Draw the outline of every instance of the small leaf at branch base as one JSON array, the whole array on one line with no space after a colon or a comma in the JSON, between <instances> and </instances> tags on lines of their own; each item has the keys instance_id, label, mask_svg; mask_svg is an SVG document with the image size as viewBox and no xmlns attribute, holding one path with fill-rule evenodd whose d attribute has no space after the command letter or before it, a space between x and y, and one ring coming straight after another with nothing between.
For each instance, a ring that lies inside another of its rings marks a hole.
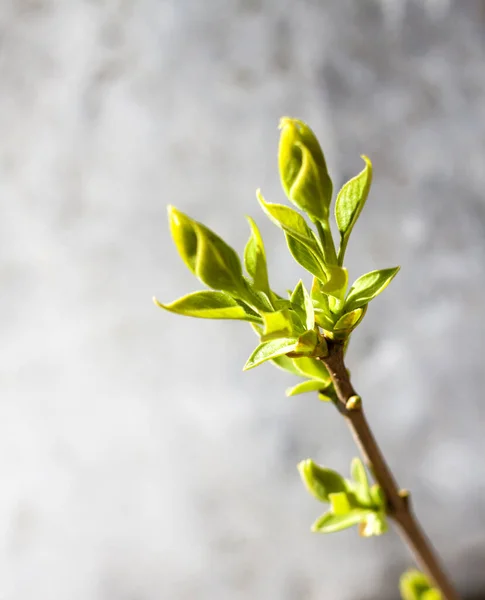
<instances>
[{"instance_id":1,"label":"small leaf at branch base","mask_svg":"<svg viewBox=\"0 0 485 600\"><path fill-rule=\"evenodd\" d=\"M313 392L318 391L322 388L322 382L315 380L307 380L296 385L286 390L286 394L288 397L297 395L309 392Z\"/></svg>"},{"instance_id":2,"label":"small leaf at branch base","mask_svg":"<svg viewBox=\"0 0 485 600\"><path fill-rule=\"evenodd\" d=\"M385 269L370 272L358 278L353 284L346 299L344 308L345 312L350 312L369 303L374 298L383 291L399 271L400 267Z\"/></svg>"},{"instance_id":3,"label":"small leaf at branch base","mask_svg":"<svg viewBox=\"0 0 485 600\"><path fill-rule=\"evenodd\" d=\"M345 314L341 317L337 321L334 326L334 331L347 331L350 333L359 323L363 317L365 308L360 307L354 310Z\"/></svg>"},{"instance_id":4,"label":"small leaf at branch base","mask_svg":"<svg viewBox=\"0 0 485 600\"><path fill-rule=\"evenodd\" d=\"M312 532L325 533L334 533L351 527L360 523L365 516L367 511L363 511L358 509L355 509L344 515L336 515L331 512L326 513L315 522L312 527Z\"/></svg>"},{"instance_id":5,"label":"small leaf at branch base","mask_svg":"<svg viewBox=\"0 0 485 600\"><path fill-rule=\"evenodd\" d=\"M253 352L247 361L243 369L245 371L255 367L267 361L288 353L294 351L297 346L298 339L293 338L289 338L285 339L277 339L261 343Z\"/></svg>"},{"instance_id":6,"label":"small leaf at branch base","mask_svg":"<svg viewBox=\"0 0 485 600\"><path fill-rule=\"evenodd\" d=\"M424 573L414 569L412 569L405 572L400 579L400 592L403 600L441 600L442 597L439 591L432 586L429 580Z\"/></svg>"},{"instance_id":7,"label":"small leaf at branch base","mask_svg":"<svg viewBox=\"0 0 485 600\"><path fill-rule=\"evenodd\" d=\"M370 512L361 522L359 526L359 534L363 537L370 537L382 535L387 532L388 528L386 517L384 513L376 512Z\"/></svg>"},{"instance_id":8,"label":"small leaf at branch base","mask_svg":"<svg viewBox=\"0 0 485 600\"><path fill-rule=\"evenodd\" d=\"M261 323L261 318L248 307L241 302L234 299L229 295L224 292L210 291L202 291L189 294L169 304L162 304L158 300L154 299L156 305L170 312L186 316L210 319L219 319L242 320L257 323Z\"/></svg>"}]
</instances>

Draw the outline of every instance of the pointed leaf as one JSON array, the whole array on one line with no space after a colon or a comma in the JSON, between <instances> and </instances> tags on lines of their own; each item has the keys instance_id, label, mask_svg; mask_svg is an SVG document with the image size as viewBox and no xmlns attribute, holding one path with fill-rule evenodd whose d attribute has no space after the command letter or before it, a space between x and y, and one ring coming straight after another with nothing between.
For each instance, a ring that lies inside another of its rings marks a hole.
<instances>
[{"instance_id":1,"label":"pointed leaf","mask_svg":"<svg viewBox=\"0 0 485 600\"><path fill-rule=\"evenodd\" d=\"M315 522L312 527L312 532L327 533L334 533L351 527L360 523L365 516L365 511L355 509L344 515L336 515L331 512L326 513Z\"/></svg>"},{"instance_id":2,"label":"pointed leaf","mask_svg":"<svg viewBox=\"0 0 485 600\"><path fill-rule=\"evenodd\" d=\"M344 478L334 471L320 466L315 463L311 459L307 459L298 463L298 469L302 479L308 491L318 500L324 502L329 502L329 494L337 493L346 491L346 487Z\"/></svg>"},{"instance_id":3,"label":"pointed leaf","mask_svg":"<svg viewBox=\"0 0 485 600\"><path fill-rule=\"evenodd\" d=\"M271 293L268 276L266 256L263 241L259 229L254 221L251 217L247 217L249 223L251 228L251 236L246 245L244 255L244 260L246 269L253 281L253 286L255 290L264 292L271 299Z\"/></svg>"},{"instance_id":4,"label":"pointed leaf","mask_svg":"<svg viewBox=\"0 0 485 600\"><path fill-rule=\"evenodd\" d=\"M334 326L334 331L346 331L351 332L359 324L363 317L365 313L366 307L361 307L343 315L343 316L338 319Z\"/></svg>"},{"instance_id":5,"label":"pointed leaf","mask_svg":"<svg viewBox=\"0 0 485 600\"><path fill-rule=\"evenodd\" d=\"M261 323L261 318L248 307L241 302L234 299L224 292L208 291L202 291L189 294L169 304L163 304L154 298L154 301L159 307L171 312L187 316L210 319L229 319L242 320L257 323Z\"/></svg>"},{"instance_id":6,"label":"pointed leaf","mask_svg":"<svg viewBox=\"0 0 485 600\"><path fill-rule=\"evenodd\" d=\"M323 260L319 255L319 251L312 250L305 244L296 238L287 233L285 233L286 240L288 248L295 261L310 273L322 281L326 281L327 277L324 265Z\"/></svg>"},{"instance_id":7,"label":"pointed leaf","mask_svg":"<svg viewBox=\"0 0 485 600\"><path fill-rule=\"evenodd\" d=\"M266 361L288 353L294 350L297 345L297 339L287 338L289 339L277 339L261 343L253 352L247 361L243 369L246 371L259 365Z\"/></svg>"},{"instance_id":8,"label":"pointed leaf","mask_svg":"<svg viewBox=\"0 0 485 600\"><path fill-rule=\"evenodd\" d=\"M287 389L286 394L288 397L293 396L309 392L313 392L318 391L322 388L322 382L315 380L307 380Z\"/></svg>"},{"instance_id":9,"label":"pointed leaf","mask_svg":"<svg viewBox=\"0 0 485 600\"><path fill-rule=\"evenodd\" d=\"M365 305L383 291L399 271L400 267L372 271L358 278L353 284L346 299L344 311L349 312Z\"/></svg>"},{"instance_id":10,"label":"pointed leaf","mask_svg":"<svg viewBox=\"0 0 485 600\"><path fill-rule=\"evenodd\" d=\"M332 183L328 174L326 165L321 148L316 137L310 128L301 121L286 117L280 120L281 134L279 148L279 167L283 188L291 201L314 218L322 220L328 218L328 207L330 203L332 192Z\"/></svg>"},{"instance_id":11,"label":"pointed leaf","mask_svg":"<svg viewBox=\"0 0 485 600\"><path fill-rule=\"evenodd\" d=\"M385 510L387 505L387 501L385 493L383 489L377 484L373 484L370 488L370 493L371 499L373 503L376 507L380 509Z\"/></svg>"},{"instance_id":12,"label":"pointed leaf","mask_svg":"<svg viewBox=\"0 0 485 600\"><path fill-rule=\"evenodd\" d=\"M309 294L301 280L300 279L291 297L291 301L294 306L302 312L304 322L307 330L313 329L315 325L314 312L313 304Z\"/></svg>"},{"instance_id":13,"label":"pointed leaf","mask_svg":"<svg viewBox=\"0 0 485 600\"><path fill-rule=\"evenodd\" d=\"M352 229L362 210L367 199L371 184L372 178L372 165L370 159L365 156L361 156L365 163L364 169L356 176L346 183L344 185L337 196L335 208L335 216L338 228L342 237L348 239Z\"/></svg>"},{"instance_id":14,"label":"pointed leaf","mask_svg":"<svg viewBox=\"0 0 485 600\"><path fill-rule=\"evenodd\" d=\"M321 360L309 357L302 357L298 358L293 358L293 363L295 367L301 375L315 379L319 381L321 389L323 389L328 386L331 382L330 374Z\"/></svg>"},{"instance_id":15,"label":"pointed leaf","mask_svg":"<svg viewBox=\"0 0 485 600\"><path fill-rule=\"evenodd\" d=\"M284 309L276 312L264 313L261 314L264 322L264 332L261 338L263 342L278 338L283 338L294 337L293 326L290 310Z\"/></svg>"},{"instance_id":16,"label":"pointed leaf","mask_svg":"<svg viewBox=\"0 0 485 600\"><path fill-rule=\"evenodd\" d=\"M354 489L358 502L365 506L371 506L373 502L371 496L369 483L366 471L363 462L357 457L352 460L351 467L351 476L355 483Z\"/></svg>"}]
</instances>

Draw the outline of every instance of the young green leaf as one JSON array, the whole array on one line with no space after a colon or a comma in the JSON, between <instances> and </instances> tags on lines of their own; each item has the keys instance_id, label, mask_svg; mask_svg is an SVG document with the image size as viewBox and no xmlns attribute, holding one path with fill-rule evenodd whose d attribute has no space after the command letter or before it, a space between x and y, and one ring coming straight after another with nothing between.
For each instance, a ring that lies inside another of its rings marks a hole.
<instances>
[{"instance_id":1,"label":"young green leaf","mask_svg":"<svg viewBox=\"0 0 485 600\"><path fill-rule=\"evenodd\" d=\"M315 330L309 330L299 336L294 351L295 354L305 355L309 355L314 353L316 349L319 342L317 334ZM320 341L324 344L324 339Z\"/></svg>"},{"instance_id":2,"label":"young green leaf","mask_svg":"<svg viewBox=\"0 0 485 600\"><path fill-rule=\"evenodd\" d=\"M335 216L338 228L341 235L341 245L339 253L339 264L342 264L347 242L353 227L361 212L367 199L371 184L372 178L372 166L371 161L365 156L361 156L365 163L365 167L357 176L353 178L344 185L337 196L335 208Z\"/></svg>"},{"instance_id":3,"label":"young green leaf","mask_svg":"<svg viewBox=\"0 0 485 600\"><path fill-rule=\"evenodd\" d=\"M345 314L341 317L337 321L334 326L334 330L337 331L351 332L358 325L362 319L366 311L366 307L358 308L350 312Z\"/></svg>"},{"instance_id":4,"label":"young green leaf","mask_svg":"<svg viewBox=\"0 0 485 600\"><path fill-rule=\"evenodd\" d=\"M322 382L315 380L307 380L287 389L286 394L288 397L293 396L309 392L321 391L320 390L322 387Z\"/></svg>"},{"instance_id":5,"label":"young green leaf","mask_svg":"<svg viewBox=\"0 0 485 600\"><path fill-rule=\"evenodd\" d=\"M246 245L244 255L245 268L252 279L254 289L265 293L271 301L272 295L269 284L266 256L263 241L259 230L255 222L251 217L247 217L249 223L251 228L251 236Z\"/></svg>"},{"instance_id":6,"label":"young green leaf","mask_svg":"<svg viewBox=\"0 0 485 600\"><path fill-rule=\"evenodd\" d=\"M320 383L320 389L323 389L328 386L331 382L330 374L329 373L322 361L309 357L301 357L299 358L294 358L293 361L294 366L300 375L318 380Z\"/></svg>"},{"instance_id":7,"label":"young green leaf","mask_svg":"<svg viewBox=\"0 0 485 600\"><path fill-rule=\"evenodd\" d=\"M415 569L412 569L405 572L400 579L400 592L403 600L441 600L441 594L434 588L432 586L426 575ZM428 593L432 592L431 595Z\"/></svg>"},{"instance_id":8,"label":"young green leaf","mask_svg":"<svg viewBox=\"0 0 485 600\"><path fill-rule=\"evenodd\" d=\"M285 236L288 248L295 261L310 273L322 281L326 281L327 279L326 268L320 255L319 251L312 250L298 239L285 232Z\"/></svg>"},{"instance_id":9,"label":"young green leaf","mask_svg":"<svg viewBox=\"0 0 485 600\"><path fill-rule=\"evenodd\" d=\"M329 494L342 492L346 492L345 480L336 472L330 469L324 468L314 463L311 459L307 459L298 463L298 469L302 479L308 491L318 500L324 502L330 502Z\"/></svg>"},{"instance_id":10,"label":"young green leaf","mask_svg":"<svg viewBox=\"0 0 485 600\"><path fill-rule=\"evenodd\" d=\"M189 217L170 205L168 209L171 232L180 255L189 268L203 283L216 290L226 291L239 297L245 286L240 261L235 251L218 236L208 228Z\"/></svg>"},{"instance_id":11,"label":"young green leaf","mask_svg":"<svg viewBox=\"0 0 485 600\"><path fill-rule=\"evenodd\" d=\"M272 363L280 369L295 375L301 376L301 374L294 364L294 360L284 355L281 355L271 360Z\"/></svg>"},{"instance_id":12,"label":"young green leaf","mask_svg":"<svg viewBox=\"0 0 485 600\"><path fill-rule=\"evenodd\" d=\"M360 509L355 509L343 515L336 515L331 512L326 513L315 522L312 527L312 532L325 533L334 533L351 527L360 523L365 516L367 512Z\"/></svg>"},{"instance_id":13,"label":"young green leaf","mask_svg":"<svg viewBox=\"0 0 485 600\"><path fill-rule=\"evenodd\" d=\"M332 194L332 183L328 173L323 153L316 137L310 127L301 121L286 117L281 119L280 124L281 133L279 149L279 169L283 187L289 199L315 219L324 220L328 218L328 209Z\"/></svg>"},{"instance_id":14,"label":"young green leaf","mask_svg":"<svg viewBox=\"0 0 485 600\"><path fill-rule=\"evenodd\" d=\"M298 339L293 338L285 338L281 339L276 339L261 343L253 352L247 361L243 369L245 371L253 368L267 361L288 353L294 351L297 346Z\"/></svg>"},{"instance_id":15,"label":"young green leaf","mask_svg":"<svg viewBox=\"0 0 485 600\"><path fill-rule=\"evenodd\" d=\"M387 504L386 496L382 488L377 484L373 484L370 488L370 494L371 500L375 507L381 510L385 511Z\"/></svg>"},{"instance_id":16,"label":"young green leaf","mask_svg":"<svg viewBox=\"0 0 485 600\"><path fill-rule=\"evenodd\" d=\"M169 304L162 304L156 298L154 301L156 305L170 312L192 317L211 319L229 319L242 320L257 323L261 323L261 318L247 306L242 302L234 299L224 292L210 291L201 291L189 294Z\"/></svg>"},{"instance_id":17,"label":"young green leaf","mask_svg":"<svg viewBox=\"0 0 485 600\"><path fill-rule=\"evenodd\" d=\"M279 311L266 313L266 312L261 313L264 323L264 331L261 340L263 342L278 338L282 338L295 337L293 323L291 316L291 311L288 309L284 309Z\"/></svg>"},{"instance_id":18,"label":"young green leaf","mask_svg":"<svg viewBox=\"0 0 485 600\"><path fill-rule=\"evenodd\" d=\"M394 267L394 268L372 271L358 278L353 284L346 299L344 308L345 312L350 312L367 304L385 289L399 271L400 267Z\"/></svg>"},{"instance_id":19,"label":"young green leaf","mask_svg":"<svg viewBox=\"0 0 485 600\"><path fill-rule=\"evenodd\" d=\"M303 323L305 324L307 330L313 329L315 325L313 304L309 294L301 280L300 280L296 286L290 298L292 304L297 312L301 313Z\"/></svg>"}]
</instances>

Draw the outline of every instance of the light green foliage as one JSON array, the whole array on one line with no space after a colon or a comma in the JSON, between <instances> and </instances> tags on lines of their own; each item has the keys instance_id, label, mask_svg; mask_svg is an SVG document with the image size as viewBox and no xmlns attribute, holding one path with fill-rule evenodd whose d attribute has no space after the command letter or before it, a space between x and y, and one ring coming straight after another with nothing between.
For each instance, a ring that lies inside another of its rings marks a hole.
<instances>
[{"instance_id":1,"label":"light green foliage","mask_svg":"<svg viewBox=\"0 0 485 600\"><path fill-rule=\"evenodd\" d=\"M442 600L442 596L438 590L432 586L429 580L424 573L414 569L405 572L400 579L400 592L403 600Z\"/></svg>"},{"instance_id":2,"label":"light green foliage","mask_svg":"<svg viewBox=\"0 0 485 600\"><path fill-rule=\"evenodd\" d=\"M328 173L323 153L316 137L310 128L300 120L283 117L280 122L281 135L278 154L280 175L283 187L289 199L298 207L314 219L325 221L328 217L328 210L332 195L332 183Z\"/></svg>"},{"instance_id":3,"label":"light green foliage","mask_svg":"<svg viewBox=\"0 0 485 600\"><path fill-rule=\"evenodd\" d=\"M309 126L302 121L285 117L280 122L281 133L278 155L279 170L284 191L289 199L303 214L288 205L267 202L258 190L257 197L263 211L284 233L291 256L313 277L311 293L300 280L286 300L271 289L265 249L261 233L254 220L248 216L250 236L244 250L244 274L239 255L217 234L172 206L168 210L171 233L179 254L188 268L210 289L192 293L166 305L156 300L157 305L168 311L192 317L239 320L249 322L257 333L260 342L243 368L248 370L268 361L301 379L286 391L289 396L317 390L320 399L337 401L328 372L320 359L328 355L328 340L340 340L347 345L351 334L363 319L369 302L386 287L397 272L397 268L371 272L356 280L348 293L348 273L342 262L348 238L369 194L372 176L371 161L364 156L365 166L362 172L345 184L336 197L335 217L340 235L340 252L337 258L329 220L333 189L323 152L315 135Z\"/></svg>"},{"instance_id":4,"label":"light green foliage","mask_svg":"<svg viewBox=\"0 0 485 600\"><path fill-rule=\"evenodd\" d=\"M351 479L345 479L335 471L318 466L310 458L298 464L299 472L306 487L311 494L320 501L330 503L330 510L319 518L312 526L312 531L322 533L332 533L358 524L360 536L367 537L379 535L387 532L386 503L382 493L372 493L363 463L358 458L354 458L351 467Z\"/></svg>"},{"instance_id":5,"label":"light green foliage","mask_svg":"<svg viewBox=\"0 0 485 600\"><path fill-rule=\"evenodd\" d=\"M357 176L353 178L344 185L338 194L335 206L335 217L341 238L340 242L339 259L339 265L343 262L346 246L351 232L363 208L368 196L370 190L372 179L372 166L371 161L365 156L361 157L366 163L364 169Z\"/></svg>"},{"instance_id":6,"label":"light green foliage","mask_svg":"<svg viewBox=\"0 0 485 600\"><path fill-rule=\"evenodd\" d=\"M366 305L386 288L398 272L401 267L394 267L394 268L372 271L358 278L353 284L345 301L345 312L349 312Z\"/></svg>"},{"instance_id":7,"label":"light green foliage","mask_svg":"<svg viewBox=\"0 0 485 600\"><path fill-rule=\"evenodd\" d=\"M225 292L209 291L202 291L189 294L169 304L165 305L154 299L155 303L160 307L171 312L187 316L210 319L225 319L242 320L257 323L261 323L261 317L241 301L235 299Z\"/></svg>"}]
</instances>

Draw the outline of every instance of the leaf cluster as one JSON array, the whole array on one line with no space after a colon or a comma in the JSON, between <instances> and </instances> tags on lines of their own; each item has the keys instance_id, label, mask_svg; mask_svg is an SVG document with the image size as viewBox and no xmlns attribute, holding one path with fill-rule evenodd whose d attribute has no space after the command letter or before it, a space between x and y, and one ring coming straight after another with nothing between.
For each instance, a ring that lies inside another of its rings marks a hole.
<instances>
[{"instance_id":1,"label":"leaf cluster","mask_svg":"<svg viewBox=\"0 0 485 600\"><path fill-rule=\"evenodd\" d=\"M405 572L400 579L400 592L403 600L442 600L442 596L439 590L433 587L425 574L415 569L412 569Z\"/></svg>"},{"instance_id":2,"label":"leaf cluster","mask_svg":"<svg viewBox=\"0 0 485 600\"><path fill-rule=\"evenodd\" d=\"M384 534L387 530L386 501L382 489L376 484L370 486L364 465L359 458L354 458L351 464L351 477L346 479L333 470L317 465L310 458L299 463L298 468L303 481L308 491L319 501L329 504L329 510L316 520L312 527L312 531L320 533L334 533L358 525L359 534L364 537L369 537Z\"/></svg>"},{"instance_id":3,"label":"leaf cluster","mask_svg":"<svg viewBox=\"0 0 485 600\"><path fill-rule=\"evenodd\" d=\"M372 167L369 159L364 156L365 168L342 187L335 200L335 221L339 234L339 248L337 252L330 225L330 210L333 188L321 147L309 126L297 119L283 118L280 125L281 131L278 159L282 186L289 200L295 207L267 202L258 190L257 197L263 212L284 234L290 254L312 277L311 289L307 290L300 280L285 298L271 288L263 239L255 221L249 217L250 235L241 260L235 250L209 228L171 206L168 210L171 233L179 254L188 268L208 289L194 292L166 305L155 299L156 304L168 311L186 316L215 319L232 319L250 322L260 339L243 368L248 370L268 361L285 370L302 377L303 381L288 390L288 396L318 390L323 400L333 399L334 394L328 373L320 360L327 354L327 340L335 339L347 342L352 332L362 321L370 301L383 291L398 271L398 267L373 271L358 278L349 288L347 271L342 264L350 234L367 200L372 178Z\"/></svg>"}]
</instances>

